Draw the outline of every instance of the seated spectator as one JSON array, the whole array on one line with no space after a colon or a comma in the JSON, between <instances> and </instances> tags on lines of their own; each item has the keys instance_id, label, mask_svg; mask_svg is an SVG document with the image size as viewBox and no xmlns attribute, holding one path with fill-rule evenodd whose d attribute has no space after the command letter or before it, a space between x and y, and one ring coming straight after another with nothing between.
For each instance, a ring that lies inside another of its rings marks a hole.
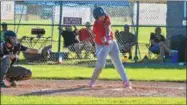
<instances>
[{"instance_id":1,"label":"seated spectator","mask_svg":"<svg viewBox=\"0 0 187 105\"><path fill-rule=\"evenodd\" d=\"M62 31L62 36L64 39L64 47L66 47L71 51L76 53L78 58L81 58L81 44L80 46L79 41L76 36L76 31L75 33L76 30L73 31L72 28L72 26L67 26L66 25L65 30Z\"/></svg>"},{"instance_id":2,"label":"seated spectator","mask_svg":"<svg viewBox=\"0 0 187 105\"><path fill-rule=\"evenodd\" d=\"M128 59L132 59L132 48L136 43L136 36L132 33L129 31L129 26L127 25L124 26L124 31L118 32L120 31L116 31L115 35L116 37L116 39L118 43L120 51L123 53L124 57L126 57L126 53L129 53L129 55Z\"/></svg>"},{"instance_id":3,"label":"seated spectator","mask_svg":"<svg viewBox=\"0 0 187 105\"><path fill-rule=\"evenodd\" d=\"M95 45L94 40L94 36L95 38L93 31L91 29L91 23L90 22L86 22L85 26L86 24L86 27L79 30L78 33L79 35L79 39L83 45L83 49L87 50L86 51L85 58L88 58L88 56L90 52L94 53L93 49L94 51L94 43Z\"/></svg>"},{"instance_id":4,"label":"seated spectator","mask_svg":"<svg viewBox=\"0 0 187 105\"><path fill-rule=\"evenodd\" d=\"M150 51L156 54L159 54L159 57L162 61L163 59L166 53L167 54L171 54L169 46L170 46L169 41L165 39L163 35L161 33L161 28L160 27L156 27L155 32L156 33L151 33L150 38L151 45L149 49Z\"/></svg>"},{"instance_id":5,"label":"seated spectator","mask_svg":"<svg viewBox=\"0 0 187 105\"><path fill-rule=\"evenodd\" d=\"M0 38L0 42L4 42L4 34L8 29L7 25L4 21L2 24L2 28Z\"/></svg>"}]
</instances>

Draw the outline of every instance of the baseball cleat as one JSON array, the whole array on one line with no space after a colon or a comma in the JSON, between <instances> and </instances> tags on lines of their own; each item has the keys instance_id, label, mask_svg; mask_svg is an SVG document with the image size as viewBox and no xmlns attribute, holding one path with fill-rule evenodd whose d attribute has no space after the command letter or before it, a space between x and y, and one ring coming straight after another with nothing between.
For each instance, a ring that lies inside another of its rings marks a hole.
<instances>
[{"instance_id":1,"label":"baseball cleat","mask_svg":"<svg viewBox=\"0 0 187 105\"><path fill-rule=\"evenodd\" d=\"M10 87L10 82L8 80L4 79L0 84L1 89L2 88L6 88Z\"/></svg>"},{"instance_id":2,"label":"baseball cleat","mask_svg":"<svg viewBox=\"0 0 187 105\"><path fill-rule=\"evenodd\" d=\"M132 87L132 84L128 81L124 81L123 84L124 88L134 89Z\"/></svg>"},{"instance_id":3,"label":"baseball cleat","mask_svg":"<svg viewBox=\"0 0 187 105\"><path fill-rule=\"evenodd\" d=\"M89 84L89 87L92 88L95 86L95 81L93 81L91 80Z\"/></svg>"}]
</instances>

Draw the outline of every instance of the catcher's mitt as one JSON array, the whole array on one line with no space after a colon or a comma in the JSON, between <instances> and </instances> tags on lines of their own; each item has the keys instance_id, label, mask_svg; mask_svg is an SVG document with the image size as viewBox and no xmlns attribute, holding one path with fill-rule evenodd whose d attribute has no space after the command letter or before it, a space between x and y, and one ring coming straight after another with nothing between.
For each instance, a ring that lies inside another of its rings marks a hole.
<instances>
[{"instance_id":1,"label":"catcher's mitt","mask_svg":"<svg viewBox=\"0 0 187 105\"><path fill-rule=\"evenodd\" d=\"M44 47L41 52L41 56L44 58L49 58L50 56L50 54L52 46L51 45L47 45L49 46Z\"/></svg>"},{"instance_id":2,"label":"catcher's mitt","mask_svg":"<svg viewBox=\"0 0 187 105\"><path fill-rule=\"evenodd\" d=\"M27 80L31 78L32 74L32 72L28 69L24 67L18 66L11 66L6 74L6 78L10 80L20 81L21 80Z\"/></svg>"}]
</instances>

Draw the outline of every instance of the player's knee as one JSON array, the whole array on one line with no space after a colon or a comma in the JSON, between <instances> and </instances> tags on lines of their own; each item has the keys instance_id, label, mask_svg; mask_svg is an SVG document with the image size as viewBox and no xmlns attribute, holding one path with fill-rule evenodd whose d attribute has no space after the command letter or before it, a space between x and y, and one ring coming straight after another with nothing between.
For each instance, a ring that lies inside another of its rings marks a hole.
<instances>
[{"instance_id":1,"label":"player's knee","mask_svg":"<svg viewBox=\"0 0 187 105\"><path fill-rule=\"evenodd\" d=\"M99 69L103 69L105 66L105 62L103 60L102 62L98 62L97 65L97 66Z\"/></svg>"},{"instance_id":2,"label":"player's knee","mask_svg":"<svg viewBox=\"0 0 187 105\"><path fill-rule=\"evenodd\" d=\"M102 70L104 67L104 65L100 65L100 64L96 66L96 70Z\"/></svg>"}]
</instances>

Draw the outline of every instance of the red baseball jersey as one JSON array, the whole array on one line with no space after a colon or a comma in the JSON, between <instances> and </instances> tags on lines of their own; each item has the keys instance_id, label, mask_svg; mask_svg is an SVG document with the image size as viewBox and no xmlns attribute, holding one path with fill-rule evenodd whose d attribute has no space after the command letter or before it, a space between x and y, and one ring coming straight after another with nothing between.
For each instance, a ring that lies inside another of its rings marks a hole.
<instances>
[{"instance_id":1,"label":"red baseball jersey","mask_svg":"<svg viewBox=\"0 0 187 105\"><path fill-rule=\"evenodd\" d=\"M93 27L93 31L95 35L95 42L98 44L103 44L103 40L102 42L103 39L106 35L106 28L104 28L108 25L111 25L110 17L109 16L105 16L105 17L104 21L102 21L96 20L94 23ZM110 35L112 41L113 39L113 34L111 30Z\"/></svg>"}]
</instances>

